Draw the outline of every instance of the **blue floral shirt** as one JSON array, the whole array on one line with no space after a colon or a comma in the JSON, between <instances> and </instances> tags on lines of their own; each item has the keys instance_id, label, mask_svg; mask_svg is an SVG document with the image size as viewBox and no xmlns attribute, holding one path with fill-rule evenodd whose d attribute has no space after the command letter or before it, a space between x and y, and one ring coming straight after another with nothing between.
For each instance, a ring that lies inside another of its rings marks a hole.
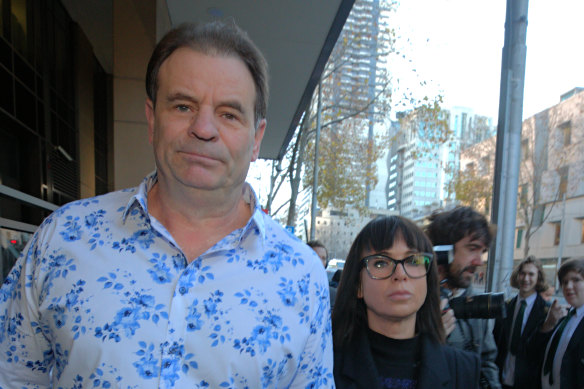
<instances>
[{"instance_id":1,"label":"blue floral shirt","mask_svg":"<svg viewBox=\"0 0 584 389\"><path fill-rule=\"evenodd\" d=\"M250 204L253 214L245 227L234 231L189 264L171 235L147 210L147 193L156 181L156 174L151 174L139 187L67 204L48 217L33 236L0 290L0 388L7 388L235 388L334 388L332 372L333 362L328 282L323 267L315 253L262 212L252 189L246 184L244 195Z\"/></svg>"}]
</instances>

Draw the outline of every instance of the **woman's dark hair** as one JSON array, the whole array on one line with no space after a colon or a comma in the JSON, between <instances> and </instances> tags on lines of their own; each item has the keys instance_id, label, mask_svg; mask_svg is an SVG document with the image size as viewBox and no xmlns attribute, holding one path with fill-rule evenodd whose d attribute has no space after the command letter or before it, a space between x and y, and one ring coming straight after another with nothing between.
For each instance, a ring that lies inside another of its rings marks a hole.
<instances>
[{"instance_id":1,"label":"woman's dark hair","mask_svg":"<svg viewBox=\"0 0 584 389\"><path fill-rule=\"evenodd\" d=\"M579 258L577 259L573 259L565 261L560 267L558 271L558 279L561 285L563 285L563 280L567 273L571 271L574 271L578 273L584 278L584 258Z\"/></svg>"},{"instance_id":2,"label":"woman's dark hair","mask_svg":"<svg viewBox=\"0 0 584 389\"><path fill-rule=\"evenodd\" d=\"M510 278L510 285L515 288L519 288L519 282L518 278L519 274L525 265L530 264L534 265L537 269L538 276L535 288L536 291L540 293L544 291L549 287L545 280L545 276L541 262L537 260L535 256L529 256L523 260L513 271Z\"/></svg>"},{"instance_id":3,"label":"woman's dark hair","mask_svg":"<svg viewBox=\"0 0 584 389\"><path fill-rule=\"evenodd\" d=\"M365 251L379 252L392 247L396 241L401 240L410 248L424 252L433 253L432 244L420 228L408 219L398 216L378 217L369 222L360 232L355 239L349 251L338 288L332 316L333 340L336 347L342 348L350 342L358 332L362 331L368 327L366 306L363 299L357 297L361 281L361 273L363 266L361 259ZM430 269L426 277L427 287L426 299L416 315L416 333L423 333L440 343L444 343L445 335L441 317L439 298L439 280L434 261L432 261Z\"/></svg>"},{"instance_id":4,"label":"woman's dark hair","mask_svg":"<svg viewBox=\"0 0 584 389\"><path fill-rule=\"evenodd\" d=\"M256 88L256 96L254 110L254 118L256 129L260 120L266 117L268 96L268 78L267 63L261 52L244 31L239 28L234 22L215 21L210 23L198 25L185 23L168 32L155 47L148 64L146 79L146 94L155 107L158 87L158 72L165 60L177 49L185 47L204 54L213 55L232 55L242 60L250 72Z\"/></svg>"},{"instance_id":5,"label":"woman's dark hair","mask_svg":"<svg viewBox=\"0 0 584 389\"><path fill-rule=\"evenodd\" d=\"M428 219L430 223L425 228L426 233L433 245L452 245L459 241L467 236L471 236L473 240L479 240L483 242L487 248L489 247L495 233L495 226L489 224L485 217L470 207L459 206L451 210L442 212L434 212Z\"/></svg>"}]
</instances>

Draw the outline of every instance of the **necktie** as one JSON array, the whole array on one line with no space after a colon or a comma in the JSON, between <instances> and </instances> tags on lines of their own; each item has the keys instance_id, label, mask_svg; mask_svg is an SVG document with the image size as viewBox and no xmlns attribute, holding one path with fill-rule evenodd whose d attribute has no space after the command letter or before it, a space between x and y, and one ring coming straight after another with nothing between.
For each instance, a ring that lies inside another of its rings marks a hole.
<instances>
[{"instance_id":1,"label":"necktie","mask_svg":"<svg viewBox=\"0 0 584 389\"><path fill-rule=\"evenodd\" d=\"M549 381L550 385L553 385L553 375L552 371L554 358L562 333L566 325L569 320L575 313L575 309L571 309L566 316L562 321L558 327L557 331L555 332L551 341L547 356L544 365L544 376L549 374Z\"/></svg>"},{"instance_id":2,"label":"necktie","mask_svg":"<svg viewBox=\"0 0 584 389\"><path fill-rule=\"evenodd\" d=\"M526 301L522 299L519 311L515 319L512 335L510 347L510 351L512 355L516 355L519 345L521 336L521 332L524 314L526 306Z\"/></svg>"}]
</instances>

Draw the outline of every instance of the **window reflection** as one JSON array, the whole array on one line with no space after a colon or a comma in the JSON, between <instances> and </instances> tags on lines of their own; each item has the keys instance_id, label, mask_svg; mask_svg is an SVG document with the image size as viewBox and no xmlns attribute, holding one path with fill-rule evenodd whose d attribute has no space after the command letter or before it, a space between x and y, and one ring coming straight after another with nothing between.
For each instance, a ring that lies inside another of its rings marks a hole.
<instances>
[{"instance_id":1,"label":"window reflection","mask_svg":"<svg viewBox=\"0 0 584 389\"><path fill-rule=\"evenodd\" d=\"M4 228L0 228L0 266L1 280L0 284L3 283L6 277L19 257L20 253L32 236L31 233L22 232Z\"/></svg>"}]
</instances>

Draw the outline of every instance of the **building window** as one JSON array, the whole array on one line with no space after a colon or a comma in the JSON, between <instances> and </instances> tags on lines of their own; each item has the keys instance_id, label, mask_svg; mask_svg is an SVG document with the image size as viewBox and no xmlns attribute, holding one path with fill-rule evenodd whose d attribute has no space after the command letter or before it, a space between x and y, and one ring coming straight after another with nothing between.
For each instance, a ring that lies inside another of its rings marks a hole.
<instances>
[{"instance_id":1,"label":"building window","mask_svg":"<svg viewBox=\"0 0 584 389\"><path fill-rule=\"evenodd\" d=\"M527 202L528 188L527 184L522 184L520 187L520 203L524 204Z\"/></svg>"},{"instance_id":2,"label":"building window","mask_svg":"<svg viewBox=\"0 0 584 389\"><path fill-rule=\"evenodd\" d=\"M521 247L523 234L524 230L522 228L518 228L520 229L517 229L516 240L516 248L518 249Z\"/></svg>"},{"instance_id":3,"label":"building window","mask_svg":"<svg viewBox=\"0 0 584 389\"><path fill-rule=\"evenodd\" d=\"M483 156L481 160L481 174L484 175L488 175L490 172L490 156Z\"/></svg>"},{"instance_id":4,"label":"building window","mask_svg":"<svg viewBox=\"0 0 584 389\"><path fill-rule=\"evenodd\" d=\"M558 174L560 177L560 179L558 191L558 196L560 199L567 193L568 175L568 168L569 167L565 166L559 169L558 170Z\"/></svg>"},{"instance_id":5,"label":"building window","mask_svg":"<svg viewBox=\"0 0 584 389\"><path fill-rule=\"evenodd\" d=\"M554 246L558 246L560 242L561 232L561 223L559 222L553 223L554 225Z\"/></svg>"},{"instance_id":6,"label":"building window","mask_svg":"<svg viewBox=\"0 0 584 389\"><path fill-rule=\"evenodd\" d=\"M565 147L571 144L571 131L572 127L571 125L571 121L567 121L559 126L560 134L562 142L562 146Z\"/></svg>"},{"instance_id":7,"label":"building window","mask_svg":"<svg viewBox=\"0 0 584 389\"><path fill-rule=\"evenodd\" d=\"M529 143L528 139L523 139L521 142L521 159L526 161L529 156Z\"/></svg>"}]
</instances>

